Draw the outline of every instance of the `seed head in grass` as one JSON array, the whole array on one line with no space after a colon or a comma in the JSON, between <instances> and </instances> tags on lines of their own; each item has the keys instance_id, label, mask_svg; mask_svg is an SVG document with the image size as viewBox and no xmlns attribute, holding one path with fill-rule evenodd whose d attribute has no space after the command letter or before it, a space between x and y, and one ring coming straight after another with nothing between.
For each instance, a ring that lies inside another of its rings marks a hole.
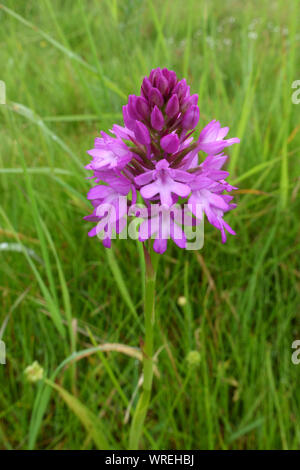
<instances>
[{"instance_id":1,"label":"seed head in grass","mask_svg":"<svg viewBox=\"0 0 300 470\"><path fill-rule=\"evenodd\" d=\"M26 367L25 371L24 371L26 378L28 381L33 383L37 382L42 379L44 374L44 370L40 364L36 361L34 361L30 366Z\"/></svg>"},{"instance_id":2,"label":"seed head in grass","mask_svg":"<svg viewBox=\"0 0 300 470\"><path fill-rule=\"evenodd\" d=\"M156 252L163 253L167 247L167 240L171 237L179 247L186 248L186 238L184 230L187 225L198 225L205 214L209 222L221 231L222 243L226 241L226 232L236 234L223 218L224 214L236 207L229 192L235 188L225 181L230 174L222 169L228 157L223 152L226 147L239 142L238 138L225 139L229 131L229 127L222 128L218 121L213 120L204 127L196 140L193 135L200 118L197 94L192 95L185 79L179 81L174 71L158 68L152 70L149 76L143 79L140 95L129 95L128 103L123 109L124 127L114 124L110 135L101 131L101 136L95 139L94 148L87 152L93 158L86 168L92 171L96 185L89 192L87 196L94 208L93 213L84 219L98 223L89 233L91 237L104 232L102 240L105 247L110 247L113 231L120 234L126 225L127 216L134 216L141 219L139 231L139 241L155 238L153 247ZM137 202L144 201L145 210L137 209Z\"/></svg>"},{"instance_id":3,"label":"seed head in grass","mask_svg":"<svg viewBox=\"0 0 300 470\"><path fill-rule=\"evenodd\" d=\"M186 359L188 366L190 369L194 369L198 367L200 365L201 361L201 357L200 353L196 350L192 350L187 354Z\"/></svg>"}]
</instances>

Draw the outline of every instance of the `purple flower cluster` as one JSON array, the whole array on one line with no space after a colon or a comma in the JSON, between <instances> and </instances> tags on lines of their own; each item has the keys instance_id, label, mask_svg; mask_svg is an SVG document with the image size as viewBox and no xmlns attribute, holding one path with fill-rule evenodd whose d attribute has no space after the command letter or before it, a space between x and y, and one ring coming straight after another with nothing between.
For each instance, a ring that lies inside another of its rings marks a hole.
<instances>
[{"instance_id":1,"label":"purple flower cluster","mask_svg":"<svg viewBox=\"0 0 300 470\"><path fill-rule=\"evenodd\" d=\"M98 223L88 234L93 237L105 229L104 246L111 247L112 226L118 234L122 231L128 215L142 218L139 233L139 240L144 241L149 238L154 238L154 250L162 254L167 248L167 239L171 237L177 245L186 248L186 237L182 226L183 216L188 208L191 215L192 224L197 225L205 213L209 222L222 232L222 242L226 241L225 230L234 235L234 231L223 219L224 214L235 207L231 202L233 196L226 194L235 188L225 181L229 173L221 169L228 157L222 153L226 147L239 142L238 138L225 139L230 128L221 128L220 123L214 120L205 126L196 141L192 136L200 117L197 94L192 95L185 79L179 81L174 71L158 68L152 70L149 76L143 79L140 96L130 95L127 105L123 107L124 127L115 124L111 131L113 137L101 131L101 137L95 139L94 148L86 152L93 158L86 168L92 170L96 185L89 192L87 196L94 208L93 213L84 219ZM143 201L147 212L134 210L136 203ZM127 204L119 204L120 198L127 196ZM200 160L199 151L207 154L206 158Z\"/></svg>"}]
</instances>

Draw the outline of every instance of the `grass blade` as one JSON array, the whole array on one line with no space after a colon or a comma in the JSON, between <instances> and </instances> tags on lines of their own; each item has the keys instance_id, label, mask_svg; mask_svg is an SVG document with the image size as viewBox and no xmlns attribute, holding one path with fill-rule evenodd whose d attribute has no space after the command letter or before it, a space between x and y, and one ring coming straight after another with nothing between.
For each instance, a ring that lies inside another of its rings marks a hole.
<instances>
[{"instance_id":1,"label":"grass blade","mask_svg":"<svg viewBox=\"0 0 300 470\"><path fill-rule=\"evenodd\" d=\"M63 388L55 383L48 379L45 379L46 384L47 384L51 387L58 392L68 406L73 412L81 422L85 428L87 432L92 438L98 450L108 450L110 447L104 433L99 421L99 418L93 413L84 405L76 398Z\"/></svg>"},{"instance_id":2,"label":"grass blade","mask_svg":"<svg viewBox=\"0 0 300 470\"><path fill-rule=\"evenodd\" d=\"M112 248L105 250L106 252L109 265L114 277L119 289L124 301L128 307L130 311L134 316L140 325L141 322L139 318L124 280L118 263L115 256Z\"/></svg>"}]
</instances>

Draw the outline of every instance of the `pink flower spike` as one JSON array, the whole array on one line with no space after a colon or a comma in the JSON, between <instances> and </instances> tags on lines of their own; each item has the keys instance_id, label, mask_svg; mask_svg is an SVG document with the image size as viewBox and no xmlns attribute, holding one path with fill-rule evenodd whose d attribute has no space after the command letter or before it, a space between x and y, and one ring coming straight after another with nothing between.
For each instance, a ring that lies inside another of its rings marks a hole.
<instances>
[{"instance_id":1,"label":"pink flower spike","mask_svg":"<svg viewBox=\"0 0 300 470\"><path fill-rule=\"evenodd\" d=\"M123 108L124 126L113 124L111 134L101 131L100 136L95 139L94 147L87 152L91 158L85 168L91 171L94 187L89 190L88 197L94 211L84 219L93 222L97 222L97 226L90 231L89 236L103 234L102 240L104 247L110 247L113 234L119 232L127 216L144 219L140 233L140 241L148 239L145 235L146 223L151 225L150 233L155 235L154 250L162 254L167 248L167 238L172 238L179 247L190 249L187 245L183 229L188 225L195 226L206 216L209 223L222 232L222 242L226 242L226 233L236 234L224 219L224 215L236 207L229 192L235 189L227 180L229 173L223 169L228 157L222 153L226 147L239 142L238 138L225 139L230 128L221 126L219 121L213 120L203 128L198 139L194 139L193 135L199 120L198 96L192 93L185 79L178 79L175 72L164 68L155 68L143 79L139 96L130 95L127 103ZM143 199L143 209L136 214L132 213L132 208ZM114 216L117 201L123 197L125 201L122 211L118 210ZM186 209L191 220L179 221L179 217L186 213ZM108 219L103 212L107 204L111 206L108 210ZM176 212L171 210L178 202L179 208ZM204 160L200 150L208 154ZM167 224L168 215L171 221ZM113 227L114 220L118 225Z\"/></svg>"}]
</instances>

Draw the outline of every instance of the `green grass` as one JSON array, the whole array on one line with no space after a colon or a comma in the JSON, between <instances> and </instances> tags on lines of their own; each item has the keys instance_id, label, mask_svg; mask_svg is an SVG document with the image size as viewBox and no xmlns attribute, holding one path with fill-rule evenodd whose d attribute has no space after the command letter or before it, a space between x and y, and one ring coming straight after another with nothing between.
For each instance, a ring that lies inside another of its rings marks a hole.
<instances>
[{"instance_id":1,"label":"green grass","mask_svg":"<svg viewBox=\"0 0 300 470\"><path fill-rule=\"evenodd\" d=\"M140 81L155 66L173 68L180 77L186 76L193 91L199 94L201 117L199 128L214 118L231 127L230 136L240 136L241 144L230 150L231 182L236 182L242 191L236 195L238 208L226 217L238 234L222 246L219 232L205 224L205 246L199 253L182 251L173 244L159 262L155 349L160 351L157 362L160 378L155 377L153 394L141 447L151 449L295 449L300 447L299 367L291 363L291 343L299 337L299 196L300 106L291 104L292 82L299 78L299 1L240 1L122 0L116 1L8 0L0 4L0 80L6 81L7 105L0 105L0 241L12 249L0 251L0 335L7 345L7 365L0 365L0 449L88 449L107 441L112 448L126 449L129 441L130 417L137 401L136 390L142 367L130 348L107 352L94 347L106 343L120 343L137 349L143 336L142 305L143 266L140 247L133 241L116 240L111 254L98 241L87 236L90 225L81 219L91 210L85 196L90 186L84 167L88 160L86 153L100 129L109 130L114 122L121 123L121 108L128 94L138 92ZM32 385L26 382L22 371L36 359L44 368L49 379L57 383L56 391L44 384ZM185 356L195 348L202 354L200 368L188 372ZM85 430L96 415L100 419L92 433ZM181 308L176 300L184 294L188 304ZM12 251L17 242L20 251Z\"/></svg>"}]
</instances>

